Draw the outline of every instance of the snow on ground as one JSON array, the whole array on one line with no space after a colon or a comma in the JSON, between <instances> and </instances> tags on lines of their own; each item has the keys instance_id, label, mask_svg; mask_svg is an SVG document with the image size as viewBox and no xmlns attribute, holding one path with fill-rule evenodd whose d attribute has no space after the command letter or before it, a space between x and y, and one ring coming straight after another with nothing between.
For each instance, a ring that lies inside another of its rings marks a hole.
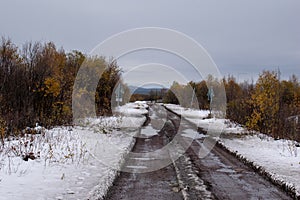
<instances>
[{"instance_id":1,"label":"snow on ground","mask_svg":"<svg viewBox=\"0 0 300 200\"><path fill-rule=\"evenodd\" d=\"M207 135L197 133L195 130L191 129L187 129L182 132L184 133L180 135L182 136L193 139L202 139L208 136L205 136Z\"/></svg>"},{"instance_id":2,"label":"snow on ground","mask_svg":"<svg viewBox=\"0 0 300 200\"><path fill-rule=\"evenodd\" d=\"M148 105L143 101L137 101L133 103L129 103L123 106L119 107L118 106L115 110L116 113L122 113L122 115L129 116L137 116L144 115L148 113L148 109L147 111Z\"/></svg>"},{"instance_id":3,"label":"snow on ground","mask_svg":"<svg viewBox=\"0 0 300 200\"><path fill-rule=\"evenodd\" d=\"M230 151L248 161L254 165L262 169L269 174L274 181L278 181L296 189L296 194L300 196L300 147L295 141L285 140L276 140L273 138L263 134L257 133L251 135L243 133L250 133L240 125L231 122L227 119L206 119L198 113L206 113L203 111L192 111L189 109L185 109L177 105L166 104L165 106L178 114L187 113L189 114L183 116L189 121L206 131L216 126L220 127L220 123L223 127L223 133L221 133L232 137L225 137L217 138L220 144L221 144ZM185 133L186 137L197 137L197 136ZM198 137L202 137L201 133Z\"/></svg>"},{"instance_id":4,"label":"snow on ground","mask_svg":"<svg viewBox=\"0 0 300 200\"><path fill-rule=\"evenodd\" d=\"M204 118L208 117L209 113L209 111L207 110L197 110L189 108L184 108L179 105L169 104L165 104L163 105L175 112L187 118L191 119L195 119Z\"/></svg>"},{"instance_id":5,"label":"snow on ground","mask_svg":"<svg viewBox=\"0 0 300 200\"><path fill-rule=\"evenodd\" d=\"M138 133L138 129L144 122L147 117L137 114L141 113L145 114L147 106L142 102L125 105L124 107L131 106L133 115L127 113L123 116L107 117L103 117L95 119L86 119L81 126L71 127L62 127L49 130L44 130L42 134L32 135L27 135L21 138L15 138L5 142L4 147L0 147L0 195L1 199L85 199L97 199L102 197L106 193L108 188L112 183L123 160L126 155L131 149L134 143L133 136ZM125 109L121 107L120 110Z\"/></svg>"},{"instance_id":6,"label":"snow on ground","mask_svg":"<svg viewBox=\"0 0 300 200\"><path fill-rule=\"evenodd\" d=\"M142 128L141 131L141 136L138 137L143 138L149 138L153 136L158 135L158 130L154 129L151 125L152 124L148 124L148 126Z\"/></svg>"},{"instance_id":7,"label":"snow on ground","mask_svg":"<svg viewBox=\"0 0 300 200\"><path fill-rule=\"evenodd\" d=\"M275 140L272 138L261 134L249 136L247 136L240 138L227 139L221 138L220 143L222 144L229 150L241 156L251 162L256 166L262 166L266 172L267 172L271 175L273 180L277 180L286 184L291 187L296 189L297 195L300 195L300 147L296 147L296 142L288 140Z\"/></svg>"},{"instance_id":8,"label":"snow on ground","mask_svg":"<svg viewBox=\"0 0 300 200\"><path fill-rule=\"evenodd\" d=\"M248 131L242 127L242 126L231 121L227 119L223 119L213 118L208 119L209 114L209 110L197 110L189 108L184 108L179 105L169 104L164 104L167 108L180 115L192 123L197 125L197 126L202 128L203 130L208 131L208 130L213 131L215 127L220 128L222 128L222 133L225 134L225 133L230 134L234 133L237 134L248 133Z\"/></svg>"}]
</instances>

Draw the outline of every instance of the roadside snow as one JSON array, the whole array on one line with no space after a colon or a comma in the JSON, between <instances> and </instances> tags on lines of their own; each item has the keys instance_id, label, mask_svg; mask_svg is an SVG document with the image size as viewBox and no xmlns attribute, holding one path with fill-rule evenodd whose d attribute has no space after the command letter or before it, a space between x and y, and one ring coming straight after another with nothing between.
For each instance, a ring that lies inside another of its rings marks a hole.
<instances>
[{"instance_id":1,"label":"roadside snow","mask_svg":"<svg viewBox=\"0 0 300 200\"><path fill-rule=\"evenodd\" d=\"M95 119L86 119L81 126L73 127L62 127L49 130L43 130L42 134L32 135L25 135L25 137L15 138L5 142L4 147L0 147L0 198L4 200L9 199L99 199L103 197L115 178L126 155L130 151L133 146L135 141L133 137L138 133L138 129L144 122L146 117L141 115L146 113L147 106L142 102L137 102L119 108L122 115L122 110L126 111L127 106L131 107L134 115L128 116L128 112L124 116L102 117ZM34 156L34 159L29 158L25 161L26 156Z\"/></svg>"},{"instance_id":2,"label":"roadside snow","mask_svg":"<svg viewBox=\"0 0 300 200\"><path fill-rule=\"evenodd\" d=\"M188 108L184 108L179 105L169 104L165 104L163 105L175 112L187 118L192 119L197 119L201 118L202 119L208 117L209 113L209 111L207 110L197 110Z\"/></svg>"},{"instance_id":3,"label":"roadside snow","mask_svg":"<svg viewBox=\"0 0 300 200\"><path fill-rule=\"evenodd\" d=\"M152 124L148 124L148 126L144 127L141 129L141 133L139 134L141 134L140 138L149 138L153 136L158 135L158 130L156 130L150 125Z\"/></svg>"},{"instance_id":4,"label":"roadside snow","mask_svg":"<svg viewBox=\"0 0 300 200\"><path fill-rule=\"evenodd\" d=\"M283 182L291 188L295 188L297 195L300 195L300 147L296 147L296 143L292 141L288 140L275 140L272 138L261 134L257 134L259 135L247 136L241 138L225 139L221 138L220 143L222 144L229 150L241 156L246 159L250 162L253 162L253 166L259 166L263 167L265 171L269 173L272 177L272 179Z\"/></svg>"},{"instance_id":5,"label":"roadside snow","mask_svg":"<svg viewBox=\"0 0 300 200\"><path fill-rule=\"evenodd\" d=\"M148 113L148 109L147 111L148 105L143 101L137 101L133 103L129 103L123 106L117 107L116 106L115 112L117 113L121 113L122 115L129 116L139 116L144 115Z\"/></svg>"},{"instance_id":6,"label":"roadside snow","mask_svg":"<svg viewBox=\"0 0 300 200\"><path fill-rule=\"evenodd\" d=\"M227 119L223 119L213 118L208 119L209 114L209 110L197 110L188 108L184 108L179 105L169 104L164 104L167 108L180 115L190 122L200 127L205 131L208 131L209 129L213 131L214 128L219 129L217 128L222 128L222 133L225 134L233 134L231 133L239 134L245 133L249 132L240 125L235 123L234 123Z\"/></svg>"},{"instance_id":7,"label":"roadside snow","mask_svg":"<svg viewBox=\"0 0 300 200\"><path fill-rule=\"evenodd\" d=\"M204 119L205 117L199 115L198 113L206 113L203 111L192 111L189 109L185 109L177 105L166 104L165 106L169 109L182 116L187 120L201 128L205 131L221 124L223 126L223 130L222 134L227 136L226 137L216 138L219 142L222 145L232 153L246 160L270 175L275 182L282 183L292 189L294 188L296 195L300 196L300 148L295 141L287 140L274 140L274 138L258 133L251 135L244 133L250 133L240 125L231 122L227 119ZM199 136L189 135L191 137L201 137L201 133ZM185 115L182 113L188 113Z\"/></svg>"},{"instance_id":8,"label":"roadside snow","mask_svg":"<svg viewBox=\"0 0 300 200\"><path fill-rule=\"evenodd\" d=\"M202 139L206 137L206 135L197 133L195 130L191 129L187 129L182 132L184 133L180 135L182 136L193 139Z\"/></svg>"}]
</instances>

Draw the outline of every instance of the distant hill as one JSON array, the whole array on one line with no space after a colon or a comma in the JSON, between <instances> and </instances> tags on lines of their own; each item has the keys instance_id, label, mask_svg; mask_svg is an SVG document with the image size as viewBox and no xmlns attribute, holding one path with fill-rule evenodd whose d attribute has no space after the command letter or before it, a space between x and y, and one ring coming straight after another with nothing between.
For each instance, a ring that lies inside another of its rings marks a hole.
<instances>
[{"instance_id":1,"label":"distant hill","mask_svg":"<svg viewBox=\"0 0 300 200\"><path fill-rule=\"evenodd\" d=\"M167 89L165 88L145 88L141 87L129 86L130 92L133 94L138 94L149 95L151 91L156 91L160 92L163 89Z\"/></svg>"}]
</instances>

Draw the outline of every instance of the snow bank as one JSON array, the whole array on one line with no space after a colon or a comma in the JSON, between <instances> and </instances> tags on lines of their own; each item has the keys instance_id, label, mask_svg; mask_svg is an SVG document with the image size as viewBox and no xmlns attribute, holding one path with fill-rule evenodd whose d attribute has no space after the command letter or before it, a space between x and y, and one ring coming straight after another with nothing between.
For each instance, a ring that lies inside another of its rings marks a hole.
<instances>
[{"instance_id":1,"label":"snow bank","mask_svg":"<svg viewBox=\"0 0 300 200\"><path fill-rule=\"evenodd\" d=\"M217 124L219 125L216 127L223 127L222 133L225 134L230 134L234 133L235 134L240 134L247 133L249 132L240 125L230 121L230 120L226 119L210 118L211 119L206 118L210 115L208 110L197 110L188 108L184 108L179 105L169 104L163 104L166 108L171 110L177 114L183 117L188 121L196 125L206 131L209 129L213 131L214 126Z\"/></svg>"},{"instance_id":2,"label":"snow bank","mask_svg":"<svg viewBox=\"0 0 300 200\"><path fill-rule=\"evenodd\" d=\"M292 192L300 198L300 147L295 141L287 140L275 140L273 138L263 134L256 133L252 135L246 134L244 133L250 133L240 125L231 122L227 119L207 119L200 117L197 118L198 114L192 115L195 111L192 112L177 105L173 105L167 104L166 107L176 113L180 115L184 112L188 112L190 114L182 117L206 131L215 125L213 124L223 124L223 130L222 134L226 134L226 137L216 138L221 146L246 163L254 167L257 171L271 179L275 183L282 186L288 191Z\"/></svg>"},{"instance_id":3,"label":"snow bank","mask_svg":"<svg viewBox=\"0 0 300 200\"><path fill-rule=\"evenodd\" d=\"M276 183L285 187L286 189L294 191L300 197L300 156L297 154L300 153L300 147L296 147L296 142L288 140L275 140L272 138L262 134L250 136L249 135L241 138L223 139L225 138L220 139L219 143L221 144L231 152L234 152L236 155L252 165L262 173L266 175L270 178Z\"/></svg>"},{"instance_id":4,"label":"snow bank","mask_svg":"<svg viewBox=\"0 0 300 200\"><path fill-rule=\"evenodd\" d=\"M5 142L4 147L0 147L0 195L1 199L84 199L101 199L106 193L109 187L113 182L124 159L133 146L135 141L133 137L138 132L138 128L144 123L146 117L142 115L138 116L136 111L134 117L119 116L111 117L103 117L95 119L86 119L81 126L73 127L62 127L49 130L44 130L42 134L30 135L25 135L25 137L17 138ZM146 110L147 106L140 103L134 104L140 106L135 110ZM24 161L25 155L33 156L26 159L29 161Z\"/></svg>"}]
</instances>

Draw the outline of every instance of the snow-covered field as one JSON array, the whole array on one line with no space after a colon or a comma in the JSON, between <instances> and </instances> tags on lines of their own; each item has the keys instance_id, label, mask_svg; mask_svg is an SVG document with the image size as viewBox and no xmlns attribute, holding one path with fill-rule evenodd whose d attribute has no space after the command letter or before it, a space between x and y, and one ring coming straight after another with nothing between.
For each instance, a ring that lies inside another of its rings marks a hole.
<instances>
[{"instance_id":1,"label":"snow-covered field","mask_svg":"<svg viewBox=\"0 0 300 200\"><path fill-rule=\"evenodd\" d=\"M284 184L293 189L294 189L295 193L300 196L300 148L297 142L289 140L276 140L266 135L258 133L249 134L249 132L238 124L233 123L226 119L203 119L209 115L207 111L192 110L183 108L177 105L165 104L166 107L183 116L189 121L206 131L210 128L214 126L215 123L219 128L222 123L223 130L223 134L226 134L226 137L217 138L218 141L227 149L238 156L251 163L262 171L266 172L272 179L278 183Z\"/></svg>"},{"instance_id":2,"label":"snow-covered field","mask_svg":"<svg viewBox=\"0 0 300 200\"><path fill-rule=\"evenodd\" d=\"M116 176L125 156L131 149L135 141L133 137L147 118L142 115L147 113L147 106L143 101L126 105L118 108L118 113L123 115L93 119L85 119L81 126L71 127L60 127L49 130L44 130L42 134L33 135L29 134L21 138L15 138L5 142L4 146L0 148L0 199L96 199L100 198L104 195Z\"/></svg>"}]
</instances>

